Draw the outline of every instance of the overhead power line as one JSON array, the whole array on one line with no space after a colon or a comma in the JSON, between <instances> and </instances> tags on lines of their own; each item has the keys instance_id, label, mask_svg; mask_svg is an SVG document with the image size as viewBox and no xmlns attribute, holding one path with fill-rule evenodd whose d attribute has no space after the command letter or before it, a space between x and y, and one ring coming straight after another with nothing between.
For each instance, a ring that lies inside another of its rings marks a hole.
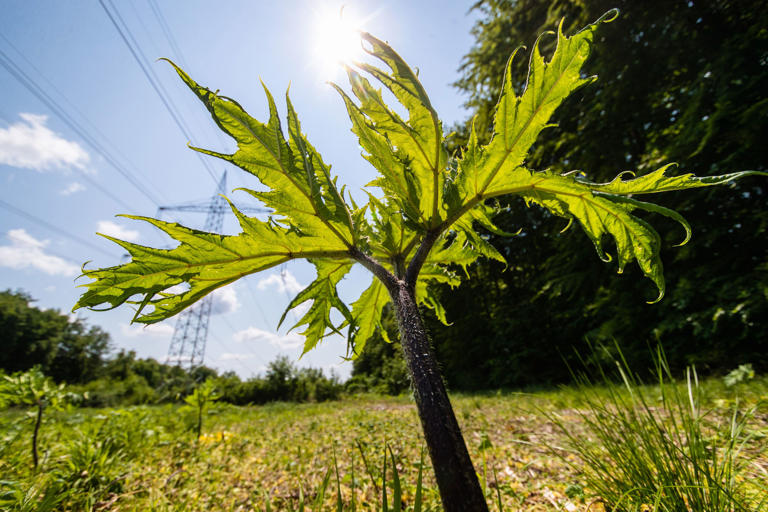
<instances>
[{"instance_id":1,"label":"overhead power line","mask_svg":"<svg viewBox=\"0 0 768 512\"><path fill-rule=\"evenodd\" d=\"M148 0L151 9L161 28L165 37L168 42L175 57L185 70L188 66L184 56L174 37L172 32L156 0Z\"/></svg>"},{"instance_id":2,"label":"overhead power line","mask_svg":"<svg viewBox=\"0 0 768 512\"><path fill-rule=\"evenodd\" d=\"M72 240L81 245L99 252L115 260L115 255L92 243L59 227L49 223L46 221L0 199L0 207L1 207L17 215L25 218L49 230Z\"/></svg>"},{"instance_id":3,"label":"overhead power line","mask_svg":"<svg viewBox=\"0 0 768 512\"><path fill-rule=\"evenodd\" d=\"M178 128L190 143L193 139L190 128L188 128L181 115L154 71L150 66L148 60L133 35L130 29L111 0L99 0L100 4L140 68ZM199 159L213 180L218 184L218 178L208 162L201 154L196 153Z\"/></svg>"},{"instance_id":4,"label":"overhead power line","mask_svg":"<svg viewBox=\"0 0 768 512\"><path fill-rule=\"evenodd\" d=\"M62 93L52 81L11 42L0 33L0 37L40 79L48 89L54 92L69 108L73 112L89 127L91 131L80 125L81 130L89 135L90 139L100 142L99 147L94 147L89 140L85 141L95 150L101 154L111 166L113 161L120 163L115 169L122 175L147 198L150 202L157 203L158 192L148 181L146 175L137 169L135 165L101 132L87 116ZM62 112L66 113L69 119L73 124L77 124L74 117L59 103L54 100L53 95L46 95L57 105ZM41 83L34 81L28 73L27 76L39 91L46 92ZM21 67L10 59L11 64L21 71ZM144 188L144 184L154 189L151 191ZM9 124L11 119L5 116ZM122 165L121 161L128 165Z\"/></svg>"},{"instance_id":5,"label":"overhead power line","mask_svg":"<svg viewBox=\"0 0 768 512\"><path fill-rule=\"evenodd\" d=\"M187 63L186 59L175 37L171 28L162 12L162 10L156 0L147 0L156 20L161 29L170 48L174 61L181 65L182 69L184 69L189 73L190 67ZM218 128L213 128L212 131L222 145L226 146L228 142L221 132ZM209 128L213 127L210 123L203 126Z\"/></svg>"},{"instance_id":6,"label":"overhead power line","mask_svg":"<svg viewBox=\"0 0 768 512\"><path fill-rule=\"evenodd\" d=\"M11 75L44 104L84 141L95 151L101 155L109 165L116 170L143 195L149 200L156 205L160 204L156 197L112 156L108 150L79 123L51 96L31 77L20 68L4 51L0 49L0 65L8 71ZM129 212L136 213L134 208L86 174L82 174L82 178L99 191Z\"/></svg>"}]
</instances>

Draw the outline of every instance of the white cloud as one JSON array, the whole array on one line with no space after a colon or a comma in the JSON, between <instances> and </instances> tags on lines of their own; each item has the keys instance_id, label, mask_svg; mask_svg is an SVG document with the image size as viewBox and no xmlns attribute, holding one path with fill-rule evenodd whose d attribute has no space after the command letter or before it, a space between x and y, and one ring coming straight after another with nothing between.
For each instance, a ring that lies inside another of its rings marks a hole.
<instances>
[{"instance_id":1,"label":"white cloud","mask_svg":"<svg viewBox=\"0 0 768 512\"><path fill-rule=\"evenodd\" d=\"M129 337L151 336L158 337L167 337L172 335L174 331L174 327L168 323L160 323L156 324L143 325L135 324L122 324L120 327L122 335Z\"/></svg>"},{"instance_id":2,"label":"white cloud","mask_svg":"<svg viewBox=\"0 0 768 512\"><path fill-rule=\"evenodd\" d=\"M74 194L78 192L86 190L85 186L78 182L71 182L68 186L58 192L60 195L67 196Z\"/></svg>"},{"instance_id":3,"label":"white cloud","mask_svg":"<svg viewBox=\"0 0 768 512\"><path fill-rule=\"evenodd\" d=\"M229 285L215 290L212 294L212 301L211 314L215 315L220 314L224 314L233 312L239 309L240 303L233 285Z\"/></svg>"},{"instance_id":4,"label":"white cloud","mask_svg":"<svg viewBox=\"0 0 768 512\"><path fill-rule=\"evenodd\" d=\"M59 257L48 254L43 249L48 245L49 241L36 239L30 235L23 229L11 229L7 235L10 241L10 245L0 246L0 266L9 267L14 269L33 268L51 275L74 276L80 273L80 268Z\"/></svg>"},{"instance_id":5,"label":"white cloud","mask_svg":"<svg viewBox=\"0 0 768 512\"><path fill-rule=\"evenodd\" d=\"M233 337L237 342L266 342L283 349L292 349L300 346L304 344L305 338L298 334L292 332L282 336L276 333L267 331L253 327L249 328L236 332Z\"/></svg>"},{"instance_id":6,"label":"white cloud","mask_svg":"<svg viewBox=\"0 0 768 512\"><path fill-rule=\"evenodd\" d=\"M111 221L99 221L97 225L97 232L122 240L129 241L136 241L139 237L139 232L135 230L131 230Z\"/></svg>"},{"instance_id":7,"label":"white cloud","mask_svg":"<svg viewBox=\"0 0 768 512\"><path fill-rule=\"evenodd\" d=\"M11 124L6 128L0 128L0 163L15 167L31 169L41 171L57 169L64 170L75 168L86 171L90 158L88 154L78 143L64 139L46 126L47 116L27 113L20 113L22 121Z\"/></svg>"},{"instance_id":8,"label":"white cloud","mask_svg":"<svg viewBox=\"0 0 768 512\"><path fill-rule=\"evenodd\" d=\"M279 293L284 293L285 292L298 293L306 287L299 283L294 275L290 271L286 271L282 274L278 274L274 273L258 281L256 286L260 290L265 290L271 287L275 287Z\"/></svg>"}]
</instances>

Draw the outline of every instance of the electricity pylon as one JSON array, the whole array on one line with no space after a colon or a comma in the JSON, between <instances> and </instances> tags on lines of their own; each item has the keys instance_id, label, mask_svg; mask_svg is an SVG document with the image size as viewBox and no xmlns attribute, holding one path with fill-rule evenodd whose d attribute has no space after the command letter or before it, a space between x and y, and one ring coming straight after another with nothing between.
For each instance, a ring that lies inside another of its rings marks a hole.
<instances>
[{"instance_id":1,"label":"electricity pylon","mask_svg":"<svg viewBox=\"0 0 768 512\"><path fill-rule=\"evenodd\" d=\"M179 313L169 348L166 363L185 367L189 369L202 365L204 360L209 324L213 301L213 296L209 294L194 305ZM189 203L171 206L162 206L158 208L158 218L162 212L191 212L206 213L206 218L203 230L216 233L221 232L225 215L230 210L229 206L223 196L226 190L226 170L218 185L216 192L208 202L198 203ZM270 211L262 208L246 207L238 207L242 213L264 213Z\"/></svg>"}]
</instances>

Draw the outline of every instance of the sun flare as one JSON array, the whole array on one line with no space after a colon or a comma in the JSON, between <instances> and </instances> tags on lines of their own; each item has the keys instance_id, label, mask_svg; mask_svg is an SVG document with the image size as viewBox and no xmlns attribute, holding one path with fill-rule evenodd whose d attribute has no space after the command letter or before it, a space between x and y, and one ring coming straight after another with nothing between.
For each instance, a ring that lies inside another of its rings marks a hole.
<instances>
[{"instance_id":1,"label":"sun flare","mask_svg":"<svg viewBox=\"0 0 768 512\"><path fill-rule=\"evenodd\" d=\"M343 64L348 64L361 59L364 54L361 44L360 32L363 22L344 7L339 10L327 10L316 13L314 22L315 32L313 41L314 61L324 78L331 79L338 77L343 70Z\"/></svg>"}]
</instances>

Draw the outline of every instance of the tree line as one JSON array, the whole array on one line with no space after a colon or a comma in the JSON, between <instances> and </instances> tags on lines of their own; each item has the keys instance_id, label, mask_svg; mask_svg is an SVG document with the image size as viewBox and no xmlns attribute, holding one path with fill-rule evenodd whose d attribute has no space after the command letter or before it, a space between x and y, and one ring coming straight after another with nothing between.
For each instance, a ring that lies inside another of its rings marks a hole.
<instances>
[{"instance_id":1,"label":"tree line","mask_svg":"<svg viewBox=\"0 0 768 512\"><path fill-rule=\"evenodd\" d=\"M58 384L67 384L69 389L84 396L83 405L95 407L179 401L191 393L199 383L211 378L222 401L238 405L259 404L276 401L322 401L339 398L344 386L336 375L326 376L322 370L313 368L298 368L286 357L280 357L269 363L263 376L252 376L244 381L234 372L219 373L214 369L204 366L187 369L174 365L165 364L151 358L141 358L133 351L115 351L108 333L95 326L89 326L81 319L73 319L56 310L36 308L32 297L21 291L0 291L0 337L3 341L3 348L0 352L0 373L15 374L36 367Z\"/></svg>"}]
</instances>

